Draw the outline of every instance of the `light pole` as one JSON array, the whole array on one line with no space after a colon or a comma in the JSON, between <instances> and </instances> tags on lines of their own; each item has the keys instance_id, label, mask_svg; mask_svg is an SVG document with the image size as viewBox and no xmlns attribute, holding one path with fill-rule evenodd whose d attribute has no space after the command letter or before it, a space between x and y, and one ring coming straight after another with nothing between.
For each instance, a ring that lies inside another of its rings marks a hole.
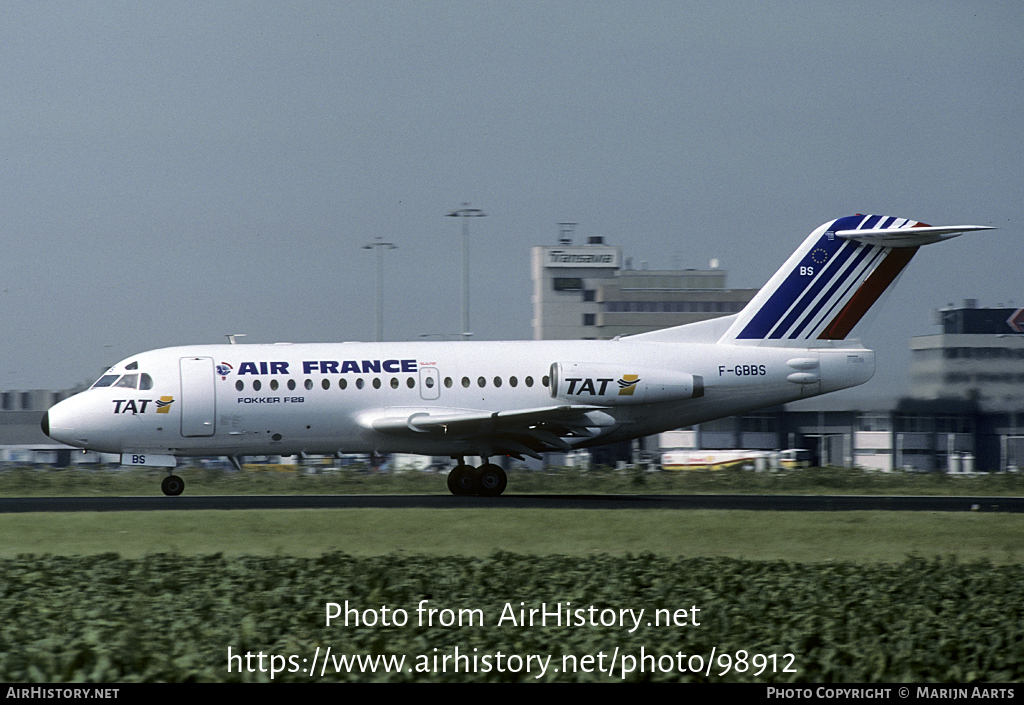
<instances>
[{"instance_id":1,"label":"light pole","mask_svg":"<svg viewBox=\"0 0 1024 705\"><path fill-rule=\"evenodd\" d=\"M397 249L397 245L389 242L383 242L381 236L377 236L374 241L363 246L362 249L376 249L377 253L377 283L376 306L376 340L379 342L383 341L383 251L386 249Z\"/></svg>"},{"instance_id":2,"label":"light pole","mask_svg":"<svg viewBox=\"0 0 1024 705\"><path fill-rule=\"evenodd\" d=\"M469 241L468 218L473 217L483 217L487 215L481 209L471 208L469 203L463 203L462 208L448 213L446 217L457 217L462 218L463 256L462 312L462 338L467 341L471 335L469 324Z\"/></svg>"}]
</instances>

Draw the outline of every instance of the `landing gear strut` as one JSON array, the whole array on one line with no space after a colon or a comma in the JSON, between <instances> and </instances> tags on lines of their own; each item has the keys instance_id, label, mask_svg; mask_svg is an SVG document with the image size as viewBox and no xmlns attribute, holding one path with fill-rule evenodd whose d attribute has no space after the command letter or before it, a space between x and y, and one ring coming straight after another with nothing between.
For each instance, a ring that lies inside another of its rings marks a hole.
<instances>
[{"instance_id":1,"label":"landing gear strut","mask_svg":"<svg viewBox=\"0 0 1024 705\"><path fill-rule=\"evenodd\" d=\"M168 496L179 496L183 491L185 484L181 477L171 474L163 480L161 484L161 488L164 494Z\"/></svg>"},{"instance_id":2,"label":"landing gear strut","mask_svg":"<svg viewBox=\"0 0 1024 705\"><path fill-rule=\"evenodd\" d=\"M507 475L501 467L492 463L486 463L478 468L465 464L464 460L460 457L457 464L450 472L447 479L448 488L451 493L458 496L486 496L493 497L501 495L507 486Z\"/></svg>"}]
</instances>

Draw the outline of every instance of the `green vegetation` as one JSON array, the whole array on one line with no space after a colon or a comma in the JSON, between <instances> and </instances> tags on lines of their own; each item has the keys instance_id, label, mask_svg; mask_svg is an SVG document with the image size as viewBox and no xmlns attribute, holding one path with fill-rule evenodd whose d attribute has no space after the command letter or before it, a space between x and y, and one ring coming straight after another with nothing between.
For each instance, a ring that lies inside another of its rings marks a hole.
<instances>
[{"instance_id":1,"label":"green vegetation","mask_svg":"<svg viewBox=\"0 0 1024 705\"><path fill-rule=\"evenodd\" d=\"M569 468L556 468L542 472L516 471L510 472L508 494L637 494L660 493L697 494L870 494L1024 496L1024 474L953 475L937 473L882 472L830 467L771 473L721 471L647 472L640 470L617 471L606 467L586 472ZM359 466L337 469L326 466L249 466L242 472L185 467L175 471L184 478L188 495L217 494L447 494L444 476L434 472L376 473ZM154 470L38 469L15 468L0 471L0 493L4 496L81 496L160 495L160 482L167 472Z\"/></svg>"},{"instance_id":2,"label":"green vegetation","mask_svg":"<svg viewBox=\"0 0 1024 705\"><path fill-rule=\"evenodd\" d=\"M23 557L0 561L0 679L8 681L177 681L272 680L297 681L609 681L632 680L791 682L1008 682L1024 678L1024 567L910 558L897 566L864 566L847 563L813 565L717 558L669 558L648 554L620 557L531 556L499 551L484 557L390 556L363 558L333 552L314 558L151 555L137 560L106 554L88 557ZM548 611L574 609L573 624L519 620L542 607ZM395 660L342 664L351 655L404 659L398 669ZM326 626L327 603L337 603L338 618ZM417 605L439 610L421 623ZM453 659L457 647L465 660Z\"/></svg>"},{"instance_id":3,"label":"green vegetation","mask_svg":"<svg viewBox=\"0 0 1024 705\"><path fill-rule=\"evenodd\" d=\"M130 558L165 552L191 556L215 553L230 555L285 555L311 557L338 550L361 557L395 554L485 556L496 550L543 555L589 556L600 553L619 556L647 552L672 558L724 556L747 559L804 562L846 561L896 564L911 555L926 557L952 557L961 562L986 560L996 564L1021 562L1024 551L1024 514L901 512L779 512L694 510L563 510L494 508L490 509L374 509L54 513L0 514L0 557L12 558L24 553L70 555L98 554L113 551Z\"/></svg>"}]
</instances>

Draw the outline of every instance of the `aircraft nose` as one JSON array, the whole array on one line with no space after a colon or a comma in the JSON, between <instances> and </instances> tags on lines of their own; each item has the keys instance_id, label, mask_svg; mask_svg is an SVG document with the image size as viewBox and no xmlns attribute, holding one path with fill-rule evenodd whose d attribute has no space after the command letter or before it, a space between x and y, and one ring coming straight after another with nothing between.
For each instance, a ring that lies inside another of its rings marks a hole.
<instances>
[{"instance_id":1,"label":"aircraft nose","mask_svg":"<svg viewBox=\"0 0 1024 705\"><path fill-rule=\"evenodd\" d=\"M40 426L44 434L56 441L70 445L79 446L73 439L75 432L75 425L72 421L73 414L66 407L66 402L59 402L44 413L40 422Z\"/></svg>"}]
</instances>

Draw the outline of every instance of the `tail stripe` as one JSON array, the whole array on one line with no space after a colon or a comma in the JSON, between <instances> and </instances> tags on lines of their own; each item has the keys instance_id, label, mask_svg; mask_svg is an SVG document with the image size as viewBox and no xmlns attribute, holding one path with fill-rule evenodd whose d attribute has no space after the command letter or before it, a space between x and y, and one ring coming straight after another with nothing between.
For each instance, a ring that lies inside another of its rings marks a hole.
<instances>
[{"instance_id":1,"label":"tail stripe","mask_svg":"<svg viewBox=\"0 0 1024 705\"><path fill-rule=\"evenodd\" d=\"M891 229L913 227L917 222L894 217L857 215L841 218L824 227L817 238L808 239L790 262L790 271L753 313L736 335L737 339L794 339L830 338L840 332L845 335L902 270L909 258L891 255L893 248L835 236L836 231Z\"/></svg>"},{"instance_id":2,"label":"tail stripe","mask_svg":"<svg viewBox=\"0 0 1024 705\"><path fill-rule=\"evenodd\" d=\"M884 291L891 285L916 253L918 247L890 249L885 259L871 274L838 315L818 337L822 339L840 340L845 338L856 324L870 308Z\"/></svg>"},{"instance_id":3,"label":"tail stripe","mask_svg":"<svg viewBox=\"0 0 1024 705\"><path fill-rule=\"evenodd\" d=\"M839 304L847 299L851 291L863 277L865 271L869 271L874 265L878 257L882 255L881 249L873 246L862 246L857 248L857 254L852 258L846 272L835 279L831 287L815 304L807 313L802 322L796 328L792 329L787 337L791 339L801 338L810 324L810 330L809 335L820 327L824 325L824 321ZM827 310L821 312L827 305Z\"/></svg>"},{"instance_id":4,"label":"tail stripe","mask_svg":"<svg viewBox=\"0 0 1024 705\"><path fill-rule=\"evenodd\" d=\"M884 247L867 246L864 251L865 259L853 276L844 280L843 290L837 295L832 296L827 302L831 305L818 316L811 328L803 333L800 337L807 339L815 337L817 333L824 329L836 311L841 309L850 299L854 294L856 290L864 281L884 257L887 251Z\"/></svg>"},{"instance_id":5,"label":"tail stripe","mask_svg":"<svg viewBox=\"0 0 1024 705\"><path fill-rule=\"evenodd\" d=\"M765 339L797 301L808 285L808 278L805 273L809 267L817 270L820 264L815 260L824 255L830 262L841 249L845 249L846 241L825 234L819 238L813 247L808 247L797 265L792 269L787 277L764 304L753 316L737 337L741 339Z\"/></svg>"},{"instance_id":6,"label":"tail stripe","mask_svg":"<svg viewBox=\"0 0 1024 705\"><path fill-rule=\"evenodd\" d=\"M828 259L826 265L805 290L793 303L783 318L766 337L776 339L787 337L786 333L807 311L807 307L820 295L821 291L831 284L838 278L840 283L850 273L845 268L850 256L857 248L856 243L846 241L835 254ZM821 242L819 239L819 246L813 251L818 251Z\"/></svg>"}]
</instances>

